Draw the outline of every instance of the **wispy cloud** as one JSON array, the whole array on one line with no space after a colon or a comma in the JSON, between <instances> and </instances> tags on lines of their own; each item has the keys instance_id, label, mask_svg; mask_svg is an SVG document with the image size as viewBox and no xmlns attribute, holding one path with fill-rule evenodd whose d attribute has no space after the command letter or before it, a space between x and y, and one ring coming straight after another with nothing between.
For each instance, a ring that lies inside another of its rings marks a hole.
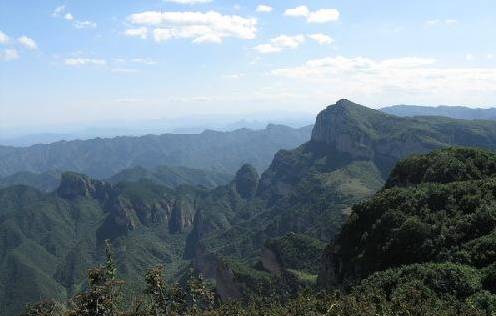
<instances>
[{"instance_id":1,"label":"wispy cloud","mask_svg":"<svg viewBox=\"0 0 496 316\"><path fill-rule=\"evenodd\" d=\"M63 5L55 8L52 13L51 16L55 18L61 18L68 21L72 22L72 24L75 28L80 29L89 29L96 28L97 26L96 22L95 22L88 20L79 20L75 19L72 13L68 11L67 10L65 5Z\"/></svg>"},{"instance_id":2,"label":"wispy cloud","mask_svg":"<svg viewBox=\"0 0 496 316\"><path fill-rule=\"evenodd\" d=\"M107 64L107 62L105 59L85 58L68 58L63 60L65 65L74 66L92 65L103 66Z\"/></svg>"},{"instance_id":3,"label":"wispy cloud","mask_svg":"<svg viewBox=\"0 0 496 316\"><path fill-rule=\"evenodd\" d=\"M0 51L0 60L7 61L9 61L19 59L19 55L16 49L5 49L2 51Z\"/></svg>"},{"instance_id":4,"label":"wispy cloud","mask_svg":"<svg viewBox=\"0 0 496 316\"><path fill-rule=\"evenodd\" d=\"M86 20L87 21L75 21L73 25L74 25L75 28L80 29L93 29L97 27L97 25L95 22Z\"/></svg>"},{"instance_id":5,"label":"wispy cloud","mask_svg":"<svg viewBox=\"0 0 496 316\"><path fill-rule=\"evenodd\" d=\"M22 36L18 38L19 45L20 44L26 48L31 49L29 50L34 50L38 48L37 44L33 39L26 36Z\"/></svg>"},{"instance_id":6,"label":"wispy cloud","mask_svg":"<svg viewBox=\"0 0 496 316\"><path fill-rule=\"evenodd\" d=\"M147 39L148 35L148 29L145 27L138 27L140 28L136 28L128 29L124 31L124 35L131 37L138 37L142 39Z\"/></svg>"},{"instance_id":7,"label":"wispy cloud","mask_svg":"<svg viewBox=\"0 0 496 316\"><path fill-rule=\"evenodd\" d=\"M307 37L315 41L321 45L328 45L333 43L335 41L329 36L321 33L317 33L315 34L311 34L307 35Z\"/></svg>"},{"instance_id":8,"label":"wispy cloud","mask_svg":"<svg viewBox=\"0 0 496 316\"><path fill-rule=\"evenodd\" d=\"M275 53L280 52L286 49L293 49L298 48L301 44L305 42L305 36L300 34L300 35L291 36L285 35L281 35L277 37L270 40L270 43L258 45L253 48L260 53L265 54Z\"/></svg>"},{"instance_id":9,"label":"wispy cloud","mask_svg":"<svg viewBox=\"0 0 496 316\"><path fill-rule=\"evenodd\" d=\"M6 44L8 43L10 39L9 40L9 36L7 36L4 32L0 31L0 44Z\"/></svg>"}]
</instances>

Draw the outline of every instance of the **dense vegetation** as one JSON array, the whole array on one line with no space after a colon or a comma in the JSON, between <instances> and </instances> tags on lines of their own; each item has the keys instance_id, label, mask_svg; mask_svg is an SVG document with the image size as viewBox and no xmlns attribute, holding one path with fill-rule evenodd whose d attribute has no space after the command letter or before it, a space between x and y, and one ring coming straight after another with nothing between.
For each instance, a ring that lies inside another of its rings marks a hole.
<instances>
[{"instance_id":1,"label":"dense vegetation","mask_svg":"<svg viewBox=\"0 0 496 316\"><path fill-rule=\"evenodd\" d=\"M474 307L486 313L496 313L495 271L496 267L496 154L474 149L448 149L421 156L414 156L398 163L391 175L387 186L370 200L354 206L351 215L334 244L328 248L320 278L320 284L328 288L354 286L353 291L375 290L390 301L399 298L406 300L405 293L417 292L417 299L428 308L429 304L443 312L451 308L453 314L462 314Z\"/></svg>"}]
</instances>

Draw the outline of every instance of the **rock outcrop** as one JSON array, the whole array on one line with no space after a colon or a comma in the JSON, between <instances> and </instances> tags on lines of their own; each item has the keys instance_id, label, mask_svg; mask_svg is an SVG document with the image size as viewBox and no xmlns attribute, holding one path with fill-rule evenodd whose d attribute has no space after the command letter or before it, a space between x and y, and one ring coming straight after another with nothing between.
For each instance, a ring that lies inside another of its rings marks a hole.
<instances>
[{"instance_id":1,"label":"rock outcrop","mask_svg":"<svg viewBox=\"0 0 496 316\"><path fill-rule=\"evenodd\" d=\"M103 202L109 201L113 193L113 186L110 184L103 181L95 180L83 175L71 172L67 172L62 174L60 185L57 190L57 194L61 197L66 199L87 198L93 198Z\"/></svg>"},{"instance_id":2,"label":"rock outcrop","mask_svg":"<svg viewBox=\"0 0 496 316\"><path fill-rule=\"evenodd\" d=\"M193 215L194 213L192 208L187 201L178 200L180 201L176 201L174 206L172 209L171 216L169 222L169 231L174 234L181 233L187 228L193 225Z\"/></svg>"},{"instance_id":3,"label":"rock outcrop","mask_svg":"<svg viewBox=\"0 0 496 316\"><path fill-rule=\"evenodd\" d=\"M241 197L245 199L249 199L254 197L257 191L259 181L259 177L258 173L254 167L248 164L244 164L241 168L236 174L234 181L235 188Z\"/></svg>"}]
</instances>

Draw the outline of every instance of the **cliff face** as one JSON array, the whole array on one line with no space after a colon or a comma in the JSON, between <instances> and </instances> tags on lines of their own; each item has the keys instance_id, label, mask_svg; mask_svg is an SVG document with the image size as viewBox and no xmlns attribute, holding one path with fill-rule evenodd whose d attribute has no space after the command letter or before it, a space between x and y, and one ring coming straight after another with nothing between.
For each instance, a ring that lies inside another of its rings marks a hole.
<instances>
[{"instance_id":1,"label":"cliff face","mask_svg":"<svg viewBox=\"0 0 496 316\"><path fill-rule=\"evenodd\" d=\"M191 227L193 223L193 219L194 211L188 202L180 200L178 200L172 209L171 216L169 222L169 231L174 234L178 233L182 233L185 229Z\"/></svg>"},{"instance_id":2,"label":"cliff face","mask_svg":"<svg viewBox=\"0 0 496 316\"><path fill-rule=\"evenodd\" d=\"M354 159L369 159L373 157L373 144L372 135L365 130L374 128L369 121L367 124L360 124L362 119L360 106L353 103L347 100L340 100L334 105L329 107L318 115L312 133L311 142L324 144L331 147L336 150L341 152L350 154Z\"/></svg>"},{"instance_id":3,"label":"cliff face","mask_svg":"<svg viewBox=\"0 0 496 316\"><path fill-rule=\"evenodd\" d=\"M84 175L70 172L67 172L62 175L60 184L57 190L57 194L61 197L66 199L87 198L93 198L102 202L106 202L111 197L114 192L113 187L111 184L101 181L92 179Z\"/></svg>"},{"instance_id":4,"label":"cliff face","mask_svg":"<svg viewBox=\"0 0 496 316\"><path fill-rule=\"evenodd\" d=\"M397 117L364 107L347 100L340 100L334 105L330 106L318 115L312 134L311 142L328 146L337 152L346 154L355 160L364 160L383 161L388 169L392 168L392 163L412 153L423 153L444 145L448 145L450 141L448 137L431 126L420 120Z\"/></svg>"}]
</instances>

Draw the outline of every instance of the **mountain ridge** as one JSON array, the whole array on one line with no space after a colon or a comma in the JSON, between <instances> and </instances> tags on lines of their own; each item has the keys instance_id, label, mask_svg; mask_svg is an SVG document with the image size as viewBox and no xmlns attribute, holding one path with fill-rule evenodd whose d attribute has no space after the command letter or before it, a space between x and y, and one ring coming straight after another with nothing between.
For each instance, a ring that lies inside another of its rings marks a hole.
<instances>
[{"instance_id":1,"label":"mountain ridge","mask_svg":"<svg viewBox=\"0 0 496 316\"><path fill-rule=\"evenodd\" d=\"M110 139L97 138L85 141L62 141L47 145L35 145L25 148L8 147L4 146L0 147L0 175L5 176L21 171L42 172L53 170L64 170L84 173L97 178L107 178L121 170L137 166L151 168L161 165L180 166L192 168L210 170L233 174L245 163L253 164L260 172L267 167L275 152L282 148L293 148L309 139L311 131L309 126L297 129L284 126L273 125L263 130L254 130L244 129L231 132L207 132L200 134L174 134L150 135L139 137L118 137Z\"/></svg>"},{"instance_id":2,"label":"mountain ridge","mask_svg":"<svg viewBox=\"0 0 496 316\"><path fill-rule=\"evenodd\" d=\"M380 110L386 113L403 117L422 116L440 116L458 119L477 120L496 120L496 108L473 108L461 106L448 106L444 105L434 106L401 105L400 105L389 106L381 108Z\"/></svg>"}]
</instances>

